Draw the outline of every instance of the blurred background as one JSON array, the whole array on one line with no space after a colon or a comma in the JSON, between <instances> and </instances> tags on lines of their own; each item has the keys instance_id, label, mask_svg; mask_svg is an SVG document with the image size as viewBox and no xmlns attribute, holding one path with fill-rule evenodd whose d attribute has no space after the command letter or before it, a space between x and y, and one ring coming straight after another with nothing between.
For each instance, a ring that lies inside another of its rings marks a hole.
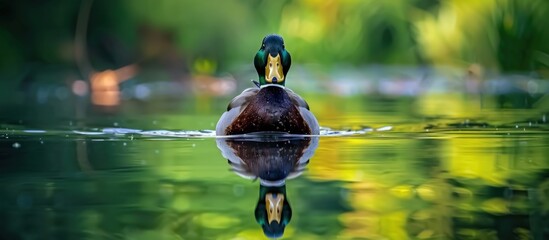
<instances>
[{"instance_id":1,"label":"blurred background","mask_svg":"<svg viewBox=\"0 0 549 240\"><path fill-rule=\"evenodd\" d=\"M249 80L257 78L251 62L265 34L278 33L284 37L294 62L290 75L289 87L305 91L341 95L371 94L392 95L417 95L430 90L513 94L483 102L483 106L510 108L529 108L549 105L543 97L548 88L549 66L549 29L544 19L549 13L549 2L541 0L520 1L514 0L459 1L448 0L379 1L262 1L230 0L221 2L207 1L101 1L40 0L36 1L3 1L0 5L0 52L0 101L2 116L20 114L38 105L47 112L77 118L91 112L120 112L120 106L163 99L152 107L160 109L179 102L186 96L233 96L241 89L251 86ZM208 109L209 103L201 107Z\"/></svg>"}]
</instances>

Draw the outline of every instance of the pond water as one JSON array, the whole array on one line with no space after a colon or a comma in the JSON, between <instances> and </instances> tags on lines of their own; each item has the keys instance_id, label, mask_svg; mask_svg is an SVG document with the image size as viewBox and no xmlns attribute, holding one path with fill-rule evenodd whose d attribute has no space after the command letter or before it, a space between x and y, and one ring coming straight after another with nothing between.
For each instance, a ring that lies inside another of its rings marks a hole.
<instances>
[{"instance_id":1,"label":"pond water","mask_svg":"<svg viewBox=\"0 0 549 240\"><path fill-rule=\"evenodd\" d=\"M53 100L47 103L15 105L9 109L10 115L4 114L0 123L0 239L266 239L255 212L267 192L285 193L285 210L292 209L284 231L283 239L549 239L549 134L548 109L543 106L506 107L499 102L516 99L514 95L480 95L473 93L434 91L426 94L406 94L338 95L314 92L301 94L307 99L324 129L320 137L268 141L217 139L211 131L231 96L220 97L190 96L176 99L141 101L127 100L121 108L98 110L86 102ZM281 174L289 177L284 184L265 183L256 177L262 169L248 169L222 154L223 145L253 159L279 159ZM312 156L308 161L300 158L306 150Z\"/></svg>"}]
</instances>

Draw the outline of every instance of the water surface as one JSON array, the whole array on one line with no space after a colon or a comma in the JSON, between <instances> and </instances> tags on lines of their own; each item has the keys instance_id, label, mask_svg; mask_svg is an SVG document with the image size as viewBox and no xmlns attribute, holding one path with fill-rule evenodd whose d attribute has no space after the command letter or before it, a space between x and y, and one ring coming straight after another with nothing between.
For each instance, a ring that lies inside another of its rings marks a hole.
<instances>
[{"instance_id":1,"label":"water surface","mask_svg":"<svg viewBox=\"0 0 549 240\"><path fill-rule=\"evenodd\" d=\"M338 96L321 93L304 94L324 129L313 156L285 186L286 196L292 210L292 217L284 232L285 239L549 239L549 125L544 107L497 107L497 97L436 92L417 96L363 95ZM10 109L20 114L4 115L0 128L0 216L1 239L265 239L264 233L253 215L260 193L260 180L237 173L222 155L212 131L230 96L224 97L191 97L157 103L129 102L117 111L95 109L85 103L83 113L68 107L58 108L59 102Z\"/></svg>"}]
</instances>

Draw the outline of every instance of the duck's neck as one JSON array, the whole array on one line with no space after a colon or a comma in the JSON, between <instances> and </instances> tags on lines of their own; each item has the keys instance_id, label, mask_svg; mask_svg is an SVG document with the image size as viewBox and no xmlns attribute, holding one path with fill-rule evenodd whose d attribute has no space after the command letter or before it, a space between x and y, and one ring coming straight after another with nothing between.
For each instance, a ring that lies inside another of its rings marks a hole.
<instances>
[{"instance_id":1,"label":"duck's neck","mask_svg":"<svg viewBox=\"0 0 549 240\"><path fill-rule=\"evenodd\" d=\"M262 179L260 177L260 183L262 186L271 187L280 187L284 185L285 185L285 179L282 179L273 181Z\"/></svg>"},{"instance_id":2,"label":"duck's neck","mask_svg":"<svg viewBox=\"0 0 549 240\"><path fill-rule=\"evenodd\" d=\"M283 81L279 83L271 83L267 82L265 76L259 75L259 82L261 86L268 85L276 85L285 86L285 81Z\"/></svg>"},{"instance_id":3,"label":"duck's neck","mask_svg":"<svg viewBox=\"0 0 549 240\"><path fill-rule=\"evenodd\" d=\"M269 83L268 84L264 84L260 85L260 89L262 89L266 87L278 87L284 89L285 89L285 86L284 85Z\"/></svg>"}]
</instances>

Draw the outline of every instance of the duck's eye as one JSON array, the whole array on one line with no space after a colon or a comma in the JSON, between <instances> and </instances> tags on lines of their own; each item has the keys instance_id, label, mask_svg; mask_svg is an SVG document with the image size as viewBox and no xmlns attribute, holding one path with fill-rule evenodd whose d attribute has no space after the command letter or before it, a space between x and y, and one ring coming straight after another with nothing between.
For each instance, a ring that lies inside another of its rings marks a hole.
<instances>
[{"instance_id":1,"label":"duck's eye","mask_svg":"<svg viewBox=\"0 0 549 240\"><path fill-rule=\"evenodd\" d=\"M272 67L272 63L269 63L269 67Z\"/></svg>"},{"instance_id":2,"label":"duck's eye","mask_svg":"<svg viewBox=\"0 0 549 240\"><path fill-rule=\"evenodd\" d=\"M262 48L265 48L265 44L262 44Z\"/></svg>"}]
</instances>

